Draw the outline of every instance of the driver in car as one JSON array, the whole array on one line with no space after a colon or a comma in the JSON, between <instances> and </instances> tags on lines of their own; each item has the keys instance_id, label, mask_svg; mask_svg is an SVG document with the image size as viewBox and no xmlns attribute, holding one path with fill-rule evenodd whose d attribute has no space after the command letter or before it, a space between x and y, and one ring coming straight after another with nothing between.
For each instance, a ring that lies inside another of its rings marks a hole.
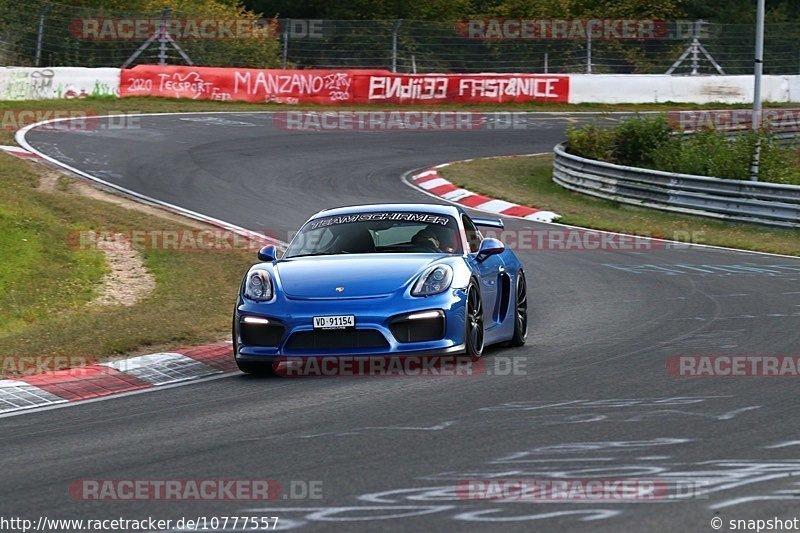
<instances>
[{"instance_id":1,"label":"driver in car","mask_svg":"<svg viewBox=\"0 0 800 533\"><path fill-rule=\"evenodd\" d=\"M430 224L423 229L416 233L412 239L412 243L418 245L429 246L441 252L450 254L455 252L455 248L452 244L452 237L453 232L444 226L434 224Z\"/></svg>"}]
</instances>

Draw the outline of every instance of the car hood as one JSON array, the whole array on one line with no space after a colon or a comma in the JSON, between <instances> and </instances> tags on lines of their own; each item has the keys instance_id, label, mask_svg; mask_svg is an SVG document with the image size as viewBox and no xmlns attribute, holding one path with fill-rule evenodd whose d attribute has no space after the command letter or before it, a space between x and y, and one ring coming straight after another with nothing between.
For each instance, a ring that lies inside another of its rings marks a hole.
<instances>
[{"instance_id":1,"label":"car hood","mask_svg":"<svg viewBox=\"0 0 800 533\"><path fill-rule=\"evenodd\" d=\"M288 297L301 299L358 298L383 296L397 291L403 287L428 265L443 257L442 254L361 254L292 258L278 261L275 266L283 291ZM337 287L343 288L337 292Z\"/></svg>"}]
</instances>

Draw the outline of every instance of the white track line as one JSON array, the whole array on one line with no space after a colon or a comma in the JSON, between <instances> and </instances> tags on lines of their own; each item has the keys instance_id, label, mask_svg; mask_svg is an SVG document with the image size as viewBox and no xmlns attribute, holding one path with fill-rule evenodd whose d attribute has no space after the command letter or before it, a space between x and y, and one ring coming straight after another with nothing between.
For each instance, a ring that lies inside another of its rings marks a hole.
<instances>
[{"instance_id":1,"label":"white track line","mask_svg":"<svg viewBox=\"0 0 800 533\"><path fill-rule=\"evenodd\" d=\"M239 374L235 372L225 372L182 382L144 388L131 391L123 392L100 397L74 401L67 401L45 406L19 410L6 413L0 414L0 419L33 413L88 404L92 403L159 391L189 385L226 378Z\"/></svg>"}]
</instances>

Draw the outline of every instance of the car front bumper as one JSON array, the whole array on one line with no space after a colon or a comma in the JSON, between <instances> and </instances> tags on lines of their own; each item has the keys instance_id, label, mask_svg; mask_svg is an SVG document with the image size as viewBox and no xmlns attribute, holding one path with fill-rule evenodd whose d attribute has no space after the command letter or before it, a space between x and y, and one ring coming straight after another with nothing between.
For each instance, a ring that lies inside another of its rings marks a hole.
<instances>
[{"instance_id":1,"label":"car front bumper","mask_svg":"<svg viewBox=\"0 0 800 533\"><path fill-rule=\"evenodd\" d=\"M411 297L407 293L372 298L291 300L279 293L272 301L263 303L251 301L240 297L236 307L233 324L236 358L241 361L274 361L284 357L446 354L463 352L465 339L466 293L465 289L451 289L440 294L427 297ZM392 332L392 327L399 319L408 315L439 310L443 312L443 335L435 340L401 342ZM355 328L336 330L314 330L313 317L332 315L355 315ZM247 318L256 324L242 323Z\"/></svg>"}]
</instances>

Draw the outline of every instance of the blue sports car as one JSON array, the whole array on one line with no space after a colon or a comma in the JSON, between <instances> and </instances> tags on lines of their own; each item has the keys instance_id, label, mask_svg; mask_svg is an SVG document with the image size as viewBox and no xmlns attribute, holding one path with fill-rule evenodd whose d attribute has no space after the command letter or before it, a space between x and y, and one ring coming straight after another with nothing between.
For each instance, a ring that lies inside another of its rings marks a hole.
<instances>
[{"instance_id":1,"label":"blue sports car","mask_svg":"<svg viewBox=\"0 0 800 533\"><path fill-rule=\"evenodd\" d=\"M247 373L270 374L276 371L276 362L285 357L385 355L390 356L465 353L474 359L480 357L486 345L505 341L512 346L524 345L527 333L526 280L519 259L497 239L483 237L477 227L504 228L501 220L472 218L457 206L426 204L387 204L347 207L321 211L307 220L280 258L274 245L259 250L258 263L251 267L243 278L233 318L234 356L239 369Z\"/></svg>"}]
</instances>

